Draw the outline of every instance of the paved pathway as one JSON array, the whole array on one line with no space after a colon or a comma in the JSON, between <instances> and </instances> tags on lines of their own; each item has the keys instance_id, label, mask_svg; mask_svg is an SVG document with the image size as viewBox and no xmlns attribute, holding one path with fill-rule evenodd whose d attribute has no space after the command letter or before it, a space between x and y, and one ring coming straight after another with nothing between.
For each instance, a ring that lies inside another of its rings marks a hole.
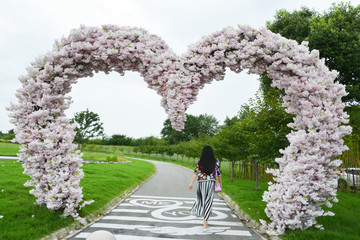
<instances>
[{"instance_id":1,"label":"paved pathway","mask_svg":"<svg viewBox=\"0 0 360 240\"><path fill-rule=\"evenodd\" d=\"M223 200L216 196L213 207L213 214L210 216L209 223L210 228L208 232L202 232L202 226L203 222L201 218L194 217L188 213L195 200L195 193L197 185L195 184L193 190L188 190L188 186L193 172L179 166L167 163L159 162L153 162L157 168L156 174L130 197L121 203L108 214L69 239L74 240L86 239L93 232L99 230L105 230L113 233L118 240L168 240L172 239L195 240L231 240L235 239L258 240L262 239L251 229L245 226L231 210Z\"/></svg>"},{"instance_id":2,"label":"paved pathway","mask_svg":"<svg viewBox=\"0 0 360 240\"><path fill-rule=\"evenodd\" d=\"M16 156L0 156L0 159L4 159L17 160L20 158Z\"/></svg>"}]
</instances>

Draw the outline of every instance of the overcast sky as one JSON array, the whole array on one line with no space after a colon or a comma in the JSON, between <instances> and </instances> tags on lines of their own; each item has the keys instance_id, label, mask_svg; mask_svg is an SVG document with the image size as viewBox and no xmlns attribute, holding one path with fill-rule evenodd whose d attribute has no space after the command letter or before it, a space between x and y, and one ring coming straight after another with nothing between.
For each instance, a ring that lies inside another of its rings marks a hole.
<instances>
[{"instance_id":1,"label":"overcast sky","mask_svg":"<svg viewBox=\"0 0 360 240\"><path fill-rule=\"evenodd\" d=\"M332 2L341 1L315 0L188 0L53 0L13 0L2 1L0 13L0 131L6 132L14 127L9 121L8 112L4 109L12 102L17 102L14 91L20 87L18 77L26 73L25 70L36 57L51 50L55 39L68 35L71 29L78 28L81 24L99 27L103 24L115 24L121 26L133 26L144 28L152 34L160 36L179 55L186 51L188 45L199 40L201 36L210 34L227 26L248 25L257 28L265 27L265 21L272 20L277 10L284 9L290 11L299 10L302 5L321 12L330 8ZM69 118L73 117L74 113L88 109L99 114L107 135L122 134L136 138L150 136L160 137L160 132L167 117L166 113L160 105L160 96L150 89L137 72L127 72L124 77L114 72L108 75L100 73L91 78L79 79L77 84L73 85L71 95L74 102L66 113ZM227 70L224 81L214 82L200 91L197 102L190 106L187 113L195 115L204 114L210 114L217 118L221 124L227 116L231 117L237 114L241 105L248 102L249 98L253 97L259 87L258 76L245 73L236 74ZM353 0L352 5L360 5L360 0Z\"/></svg>"}]
</instances>

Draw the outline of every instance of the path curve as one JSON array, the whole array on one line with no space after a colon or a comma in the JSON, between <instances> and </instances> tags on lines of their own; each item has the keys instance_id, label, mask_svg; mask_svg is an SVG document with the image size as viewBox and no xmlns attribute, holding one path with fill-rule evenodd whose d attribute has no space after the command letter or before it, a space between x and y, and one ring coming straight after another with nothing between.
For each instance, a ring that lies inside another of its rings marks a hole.
<instances>
[{"instance_id":1,"label":"path curve","mask_svg":"<svg viewBox=\"0 0 360 240\"><path fill-rule=\"evenodd\" d=\"M189 240L233 240L237 239L252 240L261 240L262 238L250 228L245 225L233 212L227 205L227 204L216 195L214 200L213 213L210 217L209 222L210 230L206 232L202 232L202 219L193 216L188 213L195 200L197 184L195 183L192 190L188 190L188 185L191 179L192 171L181 166L165 162L151 161L157 167L156 173L127 199L123 201L110 212L99 220L84 229L68 239L73 240L82 240L87 238L93 232L99 230L105 230L111 232L118 240L168 240L172 239Z\"/></svg>"}]
</instances>

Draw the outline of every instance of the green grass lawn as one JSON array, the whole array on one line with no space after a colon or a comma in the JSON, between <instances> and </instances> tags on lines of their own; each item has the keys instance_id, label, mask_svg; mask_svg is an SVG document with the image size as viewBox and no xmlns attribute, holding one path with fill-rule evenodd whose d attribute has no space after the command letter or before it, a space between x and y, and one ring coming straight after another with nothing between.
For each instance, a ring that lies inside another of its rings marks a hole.
<instances>
[{"instance_id":1,"label":"green grass lawn","mask_svg":"<svg viewBox=\"0 0 360 240\"><path fill-rule=\"evenodd\" d=\"M98 147L93 150L98 150L96 151L89 151L89 150L85 148L85 151L82 153L84 154L82 158L84 160L99 160L106 161L107 156L112 156L116 155L118 157L118 161L124 161L126 160L122 152L118 151L119 149L113 146L104 146L105 151L101 151L102 149ZM19 149L20 145L12 143L0 142L0 156L16 156L19 151ZM112 152L111 149L116 150Z\"/></svg>"},{"instance_id":2,"label":"green grass lawn","mask_svg":"<svg viewBox=\"0 0 360 240\"><path fill-rule=\"evenodd\" d=\"M360 239L360 194L349 193L343 192L338 192L338 196L339 202L334 204L330 211L335 212L335 216L329 217L329 216L317 218L318 222L324 225L324 230L313 229L309 229L302 231L299 230L295 231L289 231L281 238L288 240L306 240L310 239L323 240L343 240L356 240Z\"/></svg>"},{"instance_id":3,"label":"green grass lawn","mask_svg":"<svg viewBox=\"0 0 360 240\"><path fill-rule=\"evenodd\" d=\"M6 156L16 156L19 151L19 149L20 145L18 144L12 143L0 142L0 157L1 155Z\"/></svg>"},{"instance_id":4,"label":"green grass lawn","mask_svg":"<svg viewBox=\"0 0 360 240\"><path fill-rule=\"evenodd\" d=\"M82 158L84 160L99 160L106 161L107 159L107 157L116 156L117 156L118 161L126 161L123 154L119 153L115 153L111 154L112 153L95 152L87 152L87 151L82 154L84 154Z\"/></svg>"},{"instance_id":5,"label":"green grass lawn","mask_svg":"<svg viewBox=\"0 0 360 240\"><path fill-rule=\"evenodd\" d=\"M264 190L267 190L268 185L267 183L259 182L259 189L256 189L256 185L255 182L248 180L235 178L233 183L231 182L231 178L223 175L223 190L227 195L231 197L231 199L237 203L241 209L253 219L256 220L261 219L268 220L268 219L264 211L265 207L266 207L266 203L261 201Z\"/></svg>"},{"instance_id":6,"label":"green grass lawn","mask_svg":"<svg viewBox=\"0 0 360 240\"><path fill-rule=\"evenodd\" d=\"M11 240L22 239L38 239L72 223L74 219L61 217L62 212L49 210L44 206L35 205L35 196L29 194L30 189L22 185L30 178L22 173L23 171L21 164L11 160L0 160L0 216L4 216L0 220L0 239L7 239ZM84 207L80 212L81 217L95 212L103 207L128 189L134 187L145 180L154 173L155 167L150 163L143 161L134 160L129 163L107 164L84 164L83 168L85 175L80 184L83 188L84 200L96 200L92 204Z\"/></svg>"}]
</instances>

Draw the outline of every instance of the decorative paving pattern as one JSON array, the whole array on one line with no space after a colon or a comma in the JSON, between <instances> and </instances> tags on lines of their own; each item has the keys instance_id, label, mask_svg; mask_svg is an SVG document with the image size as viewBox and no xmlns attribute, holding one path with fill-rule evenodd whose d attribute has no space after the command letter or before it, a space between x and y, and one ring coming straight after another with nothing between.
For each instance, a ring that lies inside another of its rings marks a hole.
<instances>
[{"instance_id":1,"label":"decorative paving pattern","mask_svg":"<svg viewBox=\"0 0 360 240\"><path fill-rule=\"evenodd\" d=\"M203 219L190 215L189 211L195 200L194 198L180 198L151 196L133 195L120 204L107 215L95 223L91 225L70 239L75 240L85 239L93 232L99 230L105 230L113 233L117 239L126 240L157 240L180 239L187 240L191 239L195 240L200 239L224 239L228 240L239 239L255 240L262 239L250 229L242 224L238 218L231 210L224 201L214 198L213 211L208 223L210 227L207 232L203 232Z\"/></svg>"}]
</instances>

